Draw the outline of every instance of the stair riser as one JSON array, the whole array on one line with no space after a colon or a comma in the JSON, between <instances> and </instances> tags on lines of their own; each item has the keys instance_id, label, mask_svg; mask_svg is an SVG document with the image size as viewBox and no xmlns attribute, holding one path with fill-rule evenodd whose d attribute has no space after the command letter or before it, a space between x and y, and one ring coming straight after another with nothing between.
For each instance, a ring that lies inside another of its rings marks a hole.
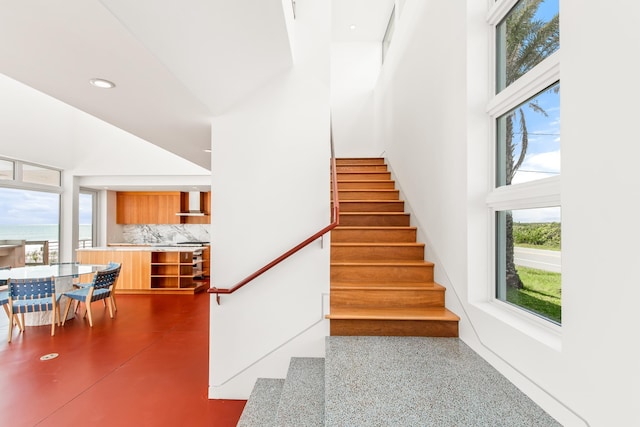
<instances>
[{"instance_id":1,"label":"stair riser","mask_svg":"<svg viewBox=\"0 0 640 427\"><path fill-rule=\"evenodd\" d=\"M458 337L458 321L439 321L435 320L419 321L413 321L409 320L401 321L375 320L332 320L330 322L330 334L334 336L338 335L347 336L413 336L436 337Z\"/></svg>"},{"instance_id":2,"label":"stair riser","mask_svg":"<svg viewBox=\"0 0 640 427\"><path fill-rule=\"evenodd\" d=\"M382 190L378 191L356 190L338 190L340 203L347 200L399 200L399 190Z\"/></svg>"},{"instance_id":3,"label":"stair riser","mask_svg":"<svg viewBox=\"0 0 640 427\"><path fill-rule=\"evenodd\" d=\"M444 291L440 289L436 290L421 289L411 290L395 290L361 289L348 290L342 289L331 290L330 301L331 307L349 308L362 308L375 307L383 305L387 308L408 308L413 309L439 307L444 307Z\"/></svg>"},{"instance_id":4,"label":"stair riser","mask_svg":"<svg viewBox=\"0 0 640 427\"><path fill-rule=\"evenodd\" d=\"M391 261L408 260L424 260L424 246L367 246L363 247L359 246L331 246L331 261L363 261L367 260L372 261L383 261L387 260Z\"/></svg>"},{"instance_id":5,"label":"stair riser","mask_svg":"<svg viewBox=\"0 0 640 427\"><path fill-rule=\"evenodd\" d=\"M355 282L378 281L388 281L399 282L403 281L410 282L433 282L433 267L429 265L402 266L390 265L338 265L334 264L331 266L330 277L332 281L348 281Z\"/></svg>"},{"instance_id":6,"label":"stair riser","mask_svg":"<svg viewBox=\"0 0 640 427\"><path fill-rule=\"evenodd\" d=\"M372 164L361 164L357 165L337 165L336 172L360 172L381 171L387 171L387 166L383 164L382 165Z\"/></svg>"},{"instance_id":7,"label":"stair riser","mask_svg":"<svg viewBox=\"0 0 640 427\"><path fill-rule=\"evenodd\" d=\"M338 181L338 190L353 190L382 189L395 189L395 181L358 181L354 182L350 181Z\"/></svg>"},{"instance_id":8,"label":"stair riser","mask_svg":"<svg viewBox=\"0 0 640 427\"><path fill-rule=\"evenodd\" d=\"M363 164L385 164L385 158L336 158L336 165L342 165Z\"/></svg>"},{"instance_id":9,"label":"stair riser","mask_svg":"<svg viewBox=\"0 0 640 427\"><path fill-rule=\"evenodd\" d=\"M416 243L416 229L405 229L401 228L397 229L392 228L380 229L375 228L367 229L346 229L338 227L331 232L331 240L335 243L365 243L369 242L378 243Z\"/></svg>"},{"instance_id":10,"label":"stair riser","mask_svg":"<svg viewBox=\"0 0 640 427\"><path fill-rule=\"evenodd\" d=\"M404 201L349 201L347 202L340 202L340 211L343 212L404 212Z\"/></svg>"},{"instance_id":11,"label":"stair riser","mask_svg":"<svg viewBox=\"0 0 640 427\"><path fill-rule=\"evenodd\" d=\"M410 226L410 217L408 214L402 215L378 215L356 214L345 215L341 213L340 218L340 225L343 226Z\"/></svg>"},{"instance_id":12,"label":"stair riser","mask_svg":"<svg viewBox=\"0 0 640 427\"><path fill-rule=\"evenodd\" d=\"M377 171L369 172L341 172L337 171L337 177L338 181L343 180L391 180L390 172Z\"/></svg>"}]
</instances>

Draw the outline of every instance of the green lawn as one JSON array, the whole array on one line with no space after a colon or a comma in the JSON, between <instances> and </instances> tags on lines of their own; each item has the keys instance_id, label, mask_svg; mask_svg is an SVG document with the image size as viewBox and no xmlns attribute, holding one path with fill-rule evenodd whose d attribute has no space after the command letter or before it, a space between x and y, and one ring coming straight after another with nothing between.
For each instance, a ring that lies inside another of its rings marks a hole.
<instances>
[{"instance_id":1,"label":"green lawn","mask_svg":"<svg viewBox=\"0 0 640 427\"><path fill-rule=\"evenodd\" d=\"M524 285L524 289L515 289L507 286L507 301L548 318L556 322L561 323L561 274L519 266L517 266L517 270Z\"/></svg>"}]
</instances>

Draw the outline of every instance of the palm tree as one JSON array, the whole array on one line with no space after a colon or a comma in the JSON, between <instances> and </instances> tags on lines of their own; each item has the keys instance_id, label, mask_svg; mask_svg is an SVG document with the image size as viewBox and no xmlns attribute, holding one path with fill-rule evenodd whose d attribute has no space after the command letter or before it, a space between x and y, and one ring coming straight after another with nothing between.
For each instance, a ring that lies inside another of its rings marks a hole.
<instances>
[{"instance_id":1,"label":"palm tree","mask_svg":"<svg viewBox=\"0 0 640 427\"><path fill-rule=\"evenodd\" d=\"M547 21L534 18L540 6L546 0L522 0L512 10L502 25L506 25L505 60L505 86L509 85L523 75L548 56L557 50L559 46L559 15L557 14ZM522 107L518 107L506 116L506 163L505 184L510 185L515 174L524 161L528 147L528 133L525 115ZM506 279L507 285L518 289L523 287L514 262L513 222L511 212L506 214ZM516 149L514 124L517 120L521 136L520 145L520 151L516 158ZM527 102L527 106L536 112L547 116L546 112L534 101Z\"/></svg>"}]
</instances>

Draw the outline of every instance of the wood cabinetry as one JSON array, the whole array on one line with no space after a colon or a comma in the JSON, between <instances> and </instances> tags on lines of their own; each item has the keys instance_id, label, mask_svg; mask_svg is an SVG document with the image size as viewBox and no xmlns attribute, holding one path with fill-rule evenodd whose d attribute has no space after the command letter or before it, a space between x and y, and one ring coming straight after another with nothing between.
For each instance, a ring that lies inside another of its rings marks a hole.
<instances>
[{"instance_id":1,"label":"wood cabinetry","mask_svg":"<svg viewBox=\"0 0 640 427\"><path fill-rule=\"evenodd\" d=\"M150 291L150 269L151 251L143 251L139 250L133 251L111 250L80 250L77 251L77 261L84 264L101 264L105 265L111 262L116 262L121 263L121 271L116 286L116 293L145 293Z\"/></svg>"},{"instance_id":2,"label":"wood cabinetry","mask_svg":"<svg viewBox=\"0 0 640 427\"><path fill-rule=\"evenodd\" d=\"M193 251L160 251L135 249L131 250L122 249L114 250L98 250L92 249L88 250L78 249L77 254L77 261L86 264L107 264L114 261L122 264L120 276L116 284L116 294L173 293L177 294L194 293L204 289L204 283L193 280Z\"/></svg>"},{"instance_id":3,"label":"wood cabinetry","mask_svg":"<svg viewBox=\"0 0 640 427\"><path fill-rule=\"evenodd\" d=\"M205 193L201 193L201 204L204 210L205 216L179 216L175 213L188 211L188 193L180 192L117 192L116 223L121 224L210 224L210 192Z\"/></svg>"},{"instance_id":4,"label":"wood cabinetry","mask_svg":"<svg viewBox=\"0 0 640 427\"><path fill-rule=\"evenodd\" d=\"M205 246L203 249L202 256L203 260L202 267L202 273L204 277L210 277L210 246Z\"/></svg>"},{"instance_id":5,"label":"wood cabinetry","mask_svg":"<svg viewBox=\"0 0 640 427\"><path fill-rule=\"evenodd\" d=\"M188 289L194 287L193 256L193 252L153 252L151 256L151 289Z\"/></svg>"},{"instance_id":6,"label":"wood cabinetry","mask_svg":"<svg viewBox=\"0 0 640 427\"><path fill-rule=\"evenodd\" d=\"M175 214L181 210L181 197L180 192L117 192L116 222L120 224L180 224L180 217Z\"/></svg>"}]
</instances>

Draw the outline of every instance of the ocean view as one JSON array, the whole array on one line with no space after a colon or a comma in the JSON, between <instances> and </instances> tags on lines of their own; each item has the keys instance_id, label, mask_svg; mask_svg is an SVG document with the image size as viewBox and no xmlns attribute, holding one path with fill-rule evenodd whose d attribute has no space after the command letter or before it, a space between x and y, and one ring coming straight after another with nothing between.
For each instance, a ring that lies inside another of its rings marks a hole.
<instances>
[{"instance_id":1,"label":"ocean view","mask_svg":"<svg viewBox=\"0 0 640 427\"><path fill-rule=\"evenodd\" d=\"M56 224L49 224L45 225L40 224L36 225L0 225L0 240L16 240L39 241L43 240L54 241L59 241L59 226ZM89 240L92 238L91 231L91 225L86 224L79 226L79 240Z\"/></svg>"}]
</instances>

